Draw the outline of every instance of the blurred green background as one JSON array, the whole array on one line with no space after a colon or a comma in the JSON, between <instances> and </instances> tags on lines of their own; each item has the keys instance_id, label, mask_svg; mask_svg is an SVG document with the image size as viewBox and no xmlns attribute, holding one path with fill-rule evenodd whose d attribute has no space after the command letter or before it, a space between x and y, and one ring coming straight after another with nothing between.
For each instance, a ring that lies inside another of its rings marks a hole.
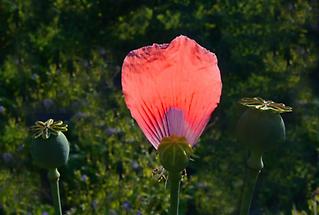
<instances>
[{"instance_id":1,"label":"blurred green background","mask_svg":"<svg viewBox=\"0 0 319 215\"><path fill-rule=\"evenodd\" d=\"M36 120L59 119L69 124L69 130L66 134L71 144L70 162L61 169L61 190L63 210L67 215L107 214L111 215L122 214L144 215L163 214L167 212L169 195L165 187L165 181L158 182L158 176L152 174L153 169L160 167L155 151L145 138L131 117L123 101L120 82L122 61L129 51L149 44L169 42L176 36L183 34L195 39L198 43L217 54L223 81L223 92L221 102L196 148L196 157L187 170L187 176L183 182L181 200L181 214L194 215L220 215L237 214L238 203L242 185L247 152L236 143L234 128L243 109L237 103L241 97L257 96L282 102L294 108L294 112L283 115L287 129L287 141L274 151L264 154L265 167L258 182L251 210L251 215L313 214L314 192L319 184L319 152L319 75L318 71L319 49L319 13L318 0L246 0L242 1L228 0L173 0L169 1L151 0L130 1L124 0L0 0L0 214L24 214L47 215L53 212L46 172L33 165L29 150L30 142L29 128Z\"/></svg>"}]
</instances>

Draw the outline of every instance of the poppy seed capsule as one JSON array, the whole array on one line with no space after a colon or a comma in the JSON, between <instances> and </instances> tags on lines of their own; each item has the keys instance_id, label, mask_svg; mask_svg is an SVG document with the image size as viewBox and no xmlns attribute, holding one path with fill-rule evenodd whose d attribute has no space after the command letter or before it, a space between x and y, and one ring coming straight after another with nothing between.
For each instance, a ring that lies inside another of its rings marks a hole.
<instances>
[{"instance_id":1,"label":"poppy seed capsule","mask_svg":"<svg viewBox=\"0 0 319 215\"><path fill-rule=\"evenodd\" d=\"M39 166L44 168L49 169L57 168L63 165L67 162L69 155L69 144L67 139L63 133L59 131L56 135L50 135L48 139L40 138L34 139L34 140L31 145L31 153L35 163Z\"/></svg>"},{"instance_id":2,"label":"poppy seed capsule","mask_svg":"<svg viewBox=\"0 0 319 215\"><path fill-rule=\"evenodd\" d=\"M191 145L187 142L185 138L183 137L169 136L171 137L167 137L163 138L160 144L158 149L160 161L163 166L167 171L172 172L179 172L185 169L189 163L190 157L192 153L192 149Z\"/></svg>"},{"instance_id":3,"label":"poppy seed capsule","mask_svg":"<svg viewBox=\"0 0 319 215\"><path fill-rule=\"evenodd\" d=\"M239 120L237 130L237 134L239 142L253 152L262 153L270 150L274 148L279 144L285 140L285 127L284 122L282 118L279 113L274 112L270 111L266 111L255 109L250 108L244 112Z\"/></svg>"}]
</instances>

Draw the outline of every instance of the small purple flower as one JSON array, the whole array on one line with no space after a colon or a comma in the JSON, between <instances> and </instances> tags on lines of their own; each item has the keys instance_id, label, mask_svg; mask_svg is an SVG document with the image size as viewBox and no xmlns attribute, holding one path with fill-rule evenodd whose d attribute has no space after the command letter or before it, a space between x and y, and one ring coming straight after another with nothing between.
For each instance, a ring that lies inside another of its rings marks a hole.
<instances>
[{"instance_id":1,"label":"small purple flower","mask_svg":"<svg viewBox=\"0 0 319 215\"><path fill-rule=\"evenodd\" d=\"M115 135L120 133L121 132L120 129L116 128L108 127L110 128L106 128L105 131L106 134L112 136L110 135Z\"/></svg>"},{"instance_id":2,"label":"small purple flower","mask_svg":"<svg viewBox=\"0 0 319 215\"><path fill-rule=\"evenodd\" d=\"M4 106L0 105L0 114L4 113L5 111L5 110Z\"/></svg>"},{"instance_id":3,"label":"small purple flower","mask_svg":"<svg viewBox=\"0 0 319 215\"><path fill-rule=\"evenodd\" d=\"M14 63L17 65L19 65L20 61L18 57L15 57L14 59Z\"/></svg>"},{"instance_id":4,"label":"small purple flower","mask_svg":"<svg viewBox=\"0 0 319 215\"><path fill-rule=\"evenodd\" d=\"M87 117L87 113L85 113L80 111L78 112L73 116L77 119L79 119Z\"/></svg>"},{"instance_id":5,"label":"small purple flower","mask_svg":"<svg viewBox=\"0 0 319 215\"><path fill-rule=\"evenodd\" d=\"M139 170L139 166L140 167L137 161L133 160L131 163L132 169L136 171Z\"/></svg>"},{"instance_id":6,"label":"small purple flower","mask_svg":"<svg viewBox=\"0 0 319 215\"><path fill-rule=\"evenodd\" d=\"M105 49L101 47L100 49L99 47L99 51L100 55L104 56L106 54L106 50Z\"/></svg>"},{"instance_id":7,"label":"small purple flower","mask_svg":"<svg viewBox=\"0 0 319 215\"><path fill-rule=\"evenodd\" d=\"M17 149L18 152L21 152L24 148L25 147L24 144L20 144Z\"/></svg>"},{"instance_id":8,"label":"small purple flower","mask_svg":"<svg viewBox=\"0 0 319 215\"><path fill-rule=\"evenodd\" d=\"M49 215L49 213L45 211L41 214L44 215Z\"/></svg>"},{"instance_id":9,"label":"small purple flower","mask_svg":"<svg viewBox=\"0 0 319 215\"><path fill-rule=\"evenodd\" d=\"M31 76L32 81L33 80L37 80L39 77L39 75L35 73L34 72Z\"/></svg>"},{"instance_id":10,"label":"small purple flower","mask_svg":"<svg viewBox=\"0 0 319 215\"><path fill-rule=\"evenodd\" d=\"M92 66L92 61L90 60L83 60L83 66L88 69Z\"/></svg>"},{"instance_id":11,"label":"small purple flower","mask_svg":"<svg viewBox=\"0 0 319 215\"><path fill-rule=\"evenodd\" d=\"M297 51L300 56L306 57L307 55L307 50L306 52L305 48L301 47L299 47L298 46Z\"/></svg>"},{"instance_id":12,"label":"small purple flower","mask_svg":"<svg viewBox=\"0 0 319 215\"><path fill-rule=\"evenodd\" d=\"M131 209L131 205L128 201L124 201L126 202L123 202L122 207L127 211L129 211Z\"/></svg>"},{"instance_id":13,"label":"small purple flower","mask_svg":"<svg viewBox=\"0 0 319 215\"><path fill-rule=\"evenodd\" d=\"M49 99L44 99L42 102L45 108L47 109L54 105L54 104L53 100Z\"/></svg>"},{"instance_id":14,"label":"small purple flower","mask_svg":"<svg viewBox=\"0 0 319 215\"><path fill-rule=\"evenodd\" d=\"M295 6L291 3L289 4L288 5L288 9L289 11L293 11L294 7Z\"/></svg>"},{"instance_id":15,"label":"small purple flower","mask_svg":"<svg viewBox=\"0 0 319 215\"><path fill-rule=\"evenodd\" d=\"M61 64L58 64L56 67L56 73L59 74L61 73Z\"/></svg>"},{"instance_id":16,"label":"small purple flower","mask_svg":"<svg viewBox=\"0 0 319 215\"><path fill-rule=\"evenodd\" d=\"M7 152L8 153L3 153L2 155L2 159L3 159L5 163L8 163L12 161L13 159L13 155L11 153Z\"/></svg>"},{"instance_id":17,"label":"small purple flower","mask_svg":"<svg viewBox=\"0 0 319 215\"><path fill-rule=\"evenodd\" d=\"M97 209L97 201L95 200L94 199L91 203L92 208L95 210Z\"/></svg>"},{"instance_id":18,"label":"small purple flower","mask_svg":"<svg viewBox=\"0 0 319 215\"><path fill-rule=\"evenodd\" d=\"M203 189L207 188L207 184L202 182L198 182L200 183L197 183L197 186L199 189Z\"/></svg>"},{"instance_id":19,"label":"small purple flower","mask_svg":"<svg viewBox=\"0 0 319 215\"><path fill-rule=\"evenodd\" d=\"M81 176L81 181L86 182L88 180L88 176L84 174L84 175Z\"/></svg>"}]
</instances>

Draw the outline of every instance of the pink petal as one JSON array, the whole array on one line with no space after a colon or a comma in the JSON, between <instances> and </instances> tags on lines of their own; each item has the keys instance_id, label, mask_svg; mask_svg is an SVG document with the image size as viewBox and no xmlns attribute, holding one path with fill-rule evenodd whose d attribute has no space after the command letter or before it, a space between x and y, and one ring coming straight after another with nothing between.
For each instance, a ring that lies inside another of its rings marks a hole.
<instances>
[{"instance_id":1,"label":"pink petal","mask_svg":"<svg viewBox=\"0 0 319 215\"><path fill-rule=\"evenodd\" d=\"M122 69L122 87L126 103L133 117L137 122L147 138L156 149L162 138L173 135L186 137L190 144L194 145L203 131L209 120L211 114L217 106L220 100L222 84L216 56L192 40L185 36L179 36L170 43L161 45L155 44L132 51L125 58Z\"/></svg>"}]
</instances>

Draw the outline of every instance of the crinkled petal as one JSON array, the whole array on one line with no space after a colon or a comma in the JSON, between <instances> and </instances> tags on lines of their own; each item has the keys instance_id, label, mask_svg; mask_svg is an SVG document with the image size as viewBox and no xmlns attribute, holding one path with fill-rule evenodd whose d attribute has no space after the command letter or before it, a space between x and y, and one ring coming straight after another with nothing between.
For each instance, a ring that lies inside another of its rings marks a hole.
<instances>
[{"instance_id":1,"label":"crinkled petal","mask_svg":"<svg viewBox=\"0 0 319 215\"><path fill-rule=\"evenodd\" d=\"M179 36L173 40L170 44L155 44L132 51L126 56L122 68L122 86L126 104L131 112L132 117L135 119L147 138L156 149L162 138L173 135L178 136L184 136L194 146L209 120L211 114L218 104L220 99L222 85L220 73L217 63L216 55L210 52L192 40L185 36Z\"/></svg>"}]
</instances>

